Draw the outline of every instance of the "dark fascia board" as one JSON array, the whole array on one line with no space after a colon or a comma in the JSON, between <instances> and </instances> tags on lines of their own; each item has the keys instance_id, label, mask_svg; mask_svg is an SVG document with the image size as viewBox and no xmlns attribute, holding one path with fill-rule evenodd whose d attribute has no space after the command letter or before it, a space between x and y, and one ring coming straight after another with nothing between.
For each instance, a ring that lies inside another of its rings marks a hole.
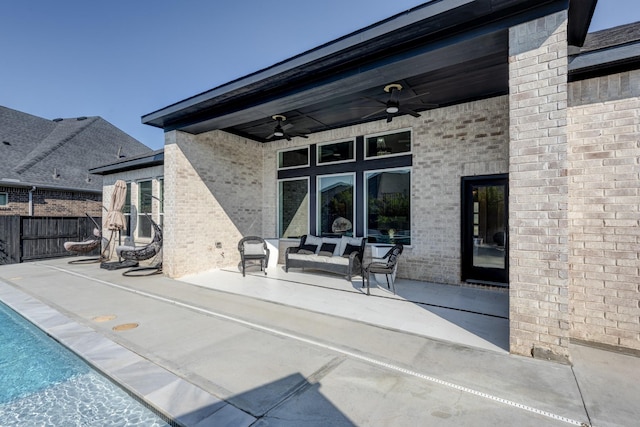
<instances>
[{"instance_id":1,"label":"dark fascia board","mask_svg":"<svg viewBox=\"0 0 640 427\"><path fill-rule=\"evenodd\" d=\"M568 39L568 44L572 46L582 47L586 38L591 21L597 4L597 0L570 0L568 12L569 14L569 26L567 35Z\"/></svg>"},{"instance_id":2,"label":"dark fascia board","mask_svg":"<svg viewBox=\"0 0 640 427\"><path fill-rule=\"evenodd\" d=\"M99 175L107 175L132 170L156 166L164 164L164 150L160 149L149 154L123 160L112 164L100 166L89 170L89 173Z\"/></svg>"},{"instance_id":3,"label":"dark fascia board","mask_svg":"<svg viewBox=\"0 0 640 427\"><path fill-rule=\"evenodd\" d=\"M341 67L345 56L352 55L351 69L357 68L364 62L357 62L365 54L373 57L381 54L379 49L387 49L381 53L388 54L391 49L400 48L396 43L400 34L409 43L415 42L416 38L423 40L437 40L438 34L463 32L470 27L477 27L510 16L519 16L523 21L534 16L536 10L567 9L570 0L442 0L425 4L302 54L268 68L143 116L142 123L170 130L182 128L186 122L205 120L218 114L203 117L201 113L211 108L221 109L221 104L225 107L222 114L263 103L265 99L255 100L257 96L266 93L265 88L277 89L271 93L272 98L285 97L289 94L278 92L309 80L310 70L321 62L326 74L328 66ZM323 72L321 67L314 77ZM335 75L335 68L328 73Z\"/></svg>"},{"instance_id":4,"label":"dark fascia board","mask_svg":"<svg viewBox=\"0 0 640 427\"><path fill-rule=\"evenodd\" d=\"M30 188L52 190L62 191L69 192L74 192L96 194L102 194L102 189L98 190L94 190L90 189L60 186L45 184L26 182L13 180L0 180L0 187L17 188Z\"/></svg>"},{"instance_id":5,"label":"dark fascia board","mask_svg":"<svg viewBox=\"0 0 640 427\"><path fill-rule=\"evenodd\" d=\"M581 80L640 68L640 42L622 45L600 50L587 52L576 56L570 59L569 68L570 81Z\"/></svg>"}]
</instances>

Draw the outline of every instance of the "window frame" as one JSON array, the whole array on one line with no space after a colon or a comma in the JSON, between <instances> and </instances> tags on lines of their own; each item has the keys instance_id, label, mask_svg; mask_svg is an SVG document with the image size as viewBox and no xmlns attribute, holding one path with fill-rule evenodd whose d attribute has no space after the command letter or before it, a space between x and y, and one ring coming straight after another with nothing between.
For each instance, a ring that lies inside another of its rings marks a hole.
<instances>
[{"instance_id":1,"label":"window frame","mask_svg":"<svg viewBox=\"0 0 640 427\"><path fill-rule=\"evenodd\" d=\"M307 146L303 146L281 149L276 151L276 167L278 171L295 169L309 167L311 162L310 149L310 145L305 145ZM306 164L296 165L295 166L283 167L280 166L280 157L281 153L285 153L285 152L302 150L306 148L307 156L307 160Z\"/></svg>"},{"instance_id":2,"label":"window frame","mask_svg":"<svg viewBox=\"0 0 640 427\"><path fill-rule=\"evenodd\" d=\"M9 205L9 193L7 192L0 192L0 207L5 207ZM4 202L1 201L4 199Z\"/></svg>"},{"instance_id":3,"label":"window frame","mask_svg":"<svg viewBox=\"0 0 640 427\"><path fill-rule=\"evenodd\" d=\"M364 138L363 151L364 149L364 160L370 160L393 157L403 156L412 154L413 144L414 139L413 136L413 128L404 128L391 131L387 131L371 134L365 135ZM409 150L404 152L387 154L375 156L368 156L368 148L367 143L368 139L382 137L397 134L404 133L409 131L410 141Z\"/></svg>"},{"instance_id":4,"label":"window frame","mask_svg":"<svg viewBox=\"0 0 640 427\"><path fill-rule=\"evenodd\" d=\"M322 236L321 224L322 216L320 211L322 207L321 204L321 189L320 182L323 178L327 178L343 176L350 176L352 179L352 187L353 191L352 198L352 235L356 236L356 227L358 222L357 213L357 179L356 172L341 172L343 173L325 174L316 176L316 235Z\"/></svg>"},{"instance_id":5,"label":"window frame","mask_svg":"<svg viewBox=\"0 0 640 427\"><path fill-rule=\"evenodd\" d=\"M356 154L357 146L355 138L346 138L348 139L325 142L316 144L316 166L322 166L355 162L357 157L357 152ZM343 160L332 161L322 162L320 153L321 147L334 144L339 144L342 143L350 143L352 147L352 151L353 153L352 158Z\"/></svg>"},{"instance_id":6,"label":"window frame","mask_svg":"<svg viewBox=\"0 0 640 427\"><path fill-rule=\"evenodd\" d=\"M142 239L151 239L153 236L153 227L149 223L150 231L149 236L141 235L143 220L142 218L146 217L145 213L149 214L152 220L153 218L153 187L154 187L152 178L144 178L136 181L137 191L137 218L136 237ZM151 199L149 203L150 208L150 212L142 212L141 208L143 204L143 195L141 189L141 184L147 182L151 183L150 192Z\"/></svg>"},{"instance_id":7,"label":"window frame","mask_svg":"<svg viewBox=\"0 0 640 427\"><path fill-rule=\"evenodd\" d=\"M369 209L368 189L369 183L369 178L370 174L399 171L407 171L409 174L409 189L408 193L409 199L409 221L410 227L409 231L413 232L413 213L412 209L413 203L413 194L412 190L413 186L413 167L409 166L404 166L402 167L365 170L363 174L363 190L364 194L363 219L365 221L363 231L364 238L368 241L369 235L368 221ZM407 247L412 247L413 243L413 233L409 236L411 243L403 246ZM368 243L373 245L377 244L392 244L390 243L380 242Z\"/></svg>"},{"instance_id":8,"label":"window frame","mask_svg":"<svg viewBox=\"0 0 640 427\"><path fill-rule=\"evenodd\" d=\"M294 237L282 237L281 222L281 205L280 186L282 182L295 181L306 181L307 187L307 200L306 204L307 216L307 220L306 229L304 234L309 234L311 222L311 190L310 185L311 183L309 175L305 177L301 177L289 178L281 179L277 180L276 197L276 233L279 239L294 239Z\"/></svg>"},{"instance_id":9,"label":"window frame","mask_svg":"<svg viewBox=\"0 0 640 427\"><path fill-rule=\"evenodd\" d=\"M163 229L164 227L164 177L157 177L158 187L158 200L159 198L158 207L158 219L160 228Z\"/></svg>"}]
</instances>

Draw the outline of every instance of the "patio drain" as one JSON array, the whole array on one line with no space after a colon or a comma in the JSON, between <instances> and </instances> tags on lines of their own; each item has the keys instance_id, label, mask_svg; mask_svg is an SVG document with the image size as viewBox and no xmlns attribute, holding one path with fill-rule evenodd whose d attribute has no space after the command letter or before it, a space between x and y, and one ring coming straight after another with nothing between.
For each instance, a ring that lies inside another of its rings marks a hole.
<instances>
[{"instance_id":1,"label":"patio drain","mask_svg":"<svg viewBox=\"0 0 640 427\"><path fill-rule=\"evenodd\" d=\"M103 322L107 322L115 319L117 317L114 315L101 315L103 316L98 316L93 318L92 320L96 322L102 323Z\"/></svg>"},{"instance_id":2,"label":"patio drain","mask_svg":"<svg viewBox=\"0 0 640 427\"><path fill-rule=\"evenodd\" d=\"M126 324L121 324L113 327L112 330L117 331L124 331L134 329L138 327L140 325L137 323L124 323Z\"/></svg>"}]
</instances>

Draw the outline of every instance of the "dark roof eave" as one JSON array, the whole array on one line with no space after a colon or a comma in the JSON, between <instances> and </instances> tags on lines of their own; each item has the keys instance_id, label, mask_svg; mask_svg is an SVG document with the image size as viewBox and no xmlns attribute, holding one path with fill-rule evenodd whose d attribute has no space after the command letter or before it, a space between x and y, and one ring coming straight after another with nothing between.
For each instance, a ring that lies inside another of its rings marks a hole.
<instances>
[{"instance_id":1,"label":"dark roof eave","mask_svg":"<svg viewBox=\"0 0 640 427\"><path fill-rule=\"evenodd\" d=\"M213 99L219 96L261 81L272 78L283 73L303 66L313 61L334 55L372 39L437 15L464 5L474 2L474 0L443 0L435 2L423 4L382 21L288 59L269 67L227 83L210 90L178 102L145 115L141 119L142 123L163 128L162 118Z\"/></svg>"},{"instance_id":2,"label":"dark roof eave","mask_svg":"<svg viewBox=\"0 0 640 427\"><path fill-rule=\"evenodd\" d=\"M569 70L570 80L574 81L599 76L611 74L627 70L640 69L640 42L636 42L628 44L580 54L570 59Z\"/></svg>"},{"instance_id":3,"label":"dark roof eave","mask_svg":"<svg viewBox=\"0 0 640 427\"><path fill-rule=\"evenodd\" d=\"M89 170L89 173L99 175L106 175L138 169L162 165L164 164L164 149L159 149L150 154L141 156L135 158L123 160L112 164L100 166Z\"/></svg>"}]
</instances>

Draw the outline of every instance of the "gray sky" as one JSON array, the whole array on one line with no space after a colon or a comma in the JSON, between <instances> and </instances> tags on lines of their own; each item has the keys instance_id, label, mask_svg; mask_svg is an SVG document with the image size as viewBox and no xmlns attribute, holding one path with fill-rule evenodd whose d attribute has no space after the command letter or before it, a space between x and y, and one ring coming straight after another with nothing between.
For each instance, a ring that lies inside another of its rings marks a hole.
<instances>
[{"instance_id":1,"label":"gray sky","mask_svg":"<svg viewBox=\"0 0 640 427\"><path fill-rule=\"evenodd\" d=\"M6 0L3 4L0 20L0 51L3 55L0 70L0 105L45 118L89 116L100 116L152 148L162 148L163 131L140 123L141 116L263 68L426 2L422 0L325 0L321 2L245 0L226 1L196 0L113 0L100 2L73 0ZM640 20L640 0L599 0L590 32Z\"/></svg>"}]
</instances>

